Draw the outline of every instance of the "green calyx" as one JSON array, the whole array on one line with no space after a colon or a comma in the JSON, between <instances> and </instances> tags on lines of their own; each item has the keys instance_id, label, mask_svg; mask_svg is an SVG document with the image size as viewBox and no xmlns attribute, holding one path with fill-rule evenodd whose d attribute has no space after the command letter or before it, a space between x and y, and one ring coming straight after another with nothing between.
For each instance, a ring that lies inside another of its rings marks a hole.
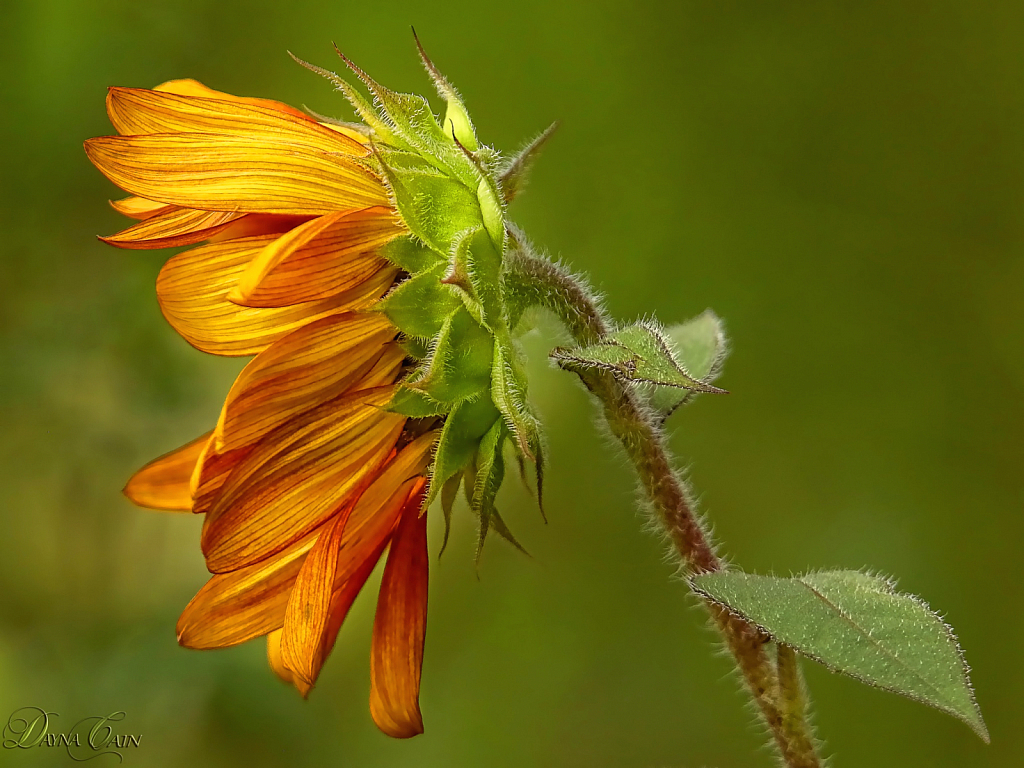
<instances>
[{"instance_id":1,"label":"green calyx","mask_svg":"<svg viewBox=\"0 0 1024 768\"><path fill-rule=\"evenodd\" d=\"M410 233L387 244L381 254L404 272L404 278L377 306L402 334L404 348L414 363L388 408L411 418L437 420L441 426L426 504L440 496L447 524L460 486L479 521L478 554L491 529L521 549L496 509L495 498L505 474L505 450L510 446L521 466L533 461L540 495L543 447L539 423L528 405L525 373L502 290L503 266L507 245L505 205L521 187L537 147L531 145L518 157L503 159L495 149L481 145L467 110L457 91L419 48L424 65L446 105L445 116L439 121L424 96L394 92L378 83L339 53L371 95L372 105L355 87L330 72L306 65L332 80L347 98L369 131L372 153L367 162L386 184L394 207Z\"/></svg>"}]
</instances>

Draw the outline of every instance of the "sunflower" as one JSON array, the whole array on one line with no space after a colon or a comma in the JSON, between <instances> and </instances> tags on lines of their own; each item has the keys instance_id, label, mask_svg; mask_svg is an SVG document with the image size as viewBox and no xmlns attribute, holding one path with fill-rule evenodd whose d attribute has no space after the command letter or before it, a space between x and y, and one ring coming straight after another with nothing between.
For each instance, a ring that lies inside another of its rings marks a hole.
<instances>
[{"instance_id":1,"label":"sunflower","mask_svg":"<svg viewBox=\"0 0 1024 768\"><path fill-rule=\"evenodd\" d=\"M253 357L230 389L214 430L145 466L126 484L125 495L142 507L203 513L202 548L212 577L186 607L177 625L179 643L195 649L223 648L266 635L270 667L304 695L312 688L349 609L385 549L389 547L374 623L371 658L371 712L380 729L394 737L407 737L422 732L418 695L426 616L427 574L425 495L426 473L437 431L388 409L406 358L395 326L372 306L394 285L399 270L381 254L386 244L409 235L380 176L369 167L367 136L350 128L325 124L277 101L234 97L187 79L148 89L111 88L106 102L117 135L88 140L85 151L99 170L131 196L112 205L138 222L104 241L122 248L143 249L199 245L169 259L159 275L156 292L165 318L190 344L209 354Z\"/></svg>"},{"instance_id":2,"label":"sunflower","mask_svg":"<svg viewBox=\"0 0 1024 768\"><path fill-rule=\"evenodd\" d=\"M388 552L372 633L370 710L377 725L390 736L410 737L423 731L418 699L425 630L427 590L426 509L439 496L447 529L460 487L479 522L477 557L490 530L519 546L494 505L505 474L504 449L514 450L522 470L533 460L540 499L543 440L528 401L522 354L513 334L523 316L522 292L506 291L505 257L514 232L505 221L505 206L522 188L534 155L550 131L509 159L479 141L460 96L419 48L423 62L448 110L440 122L423 96L390 92L341 55L373 97L373 105L336 74L299 62L335 83L363 122L347 123L310 115L274 100L235 97L186 79L149 89L111 88L106 103L116 135L86 141L87 156L113 183L132 195L111 204L137 222L103 241L127 249L197 246L171 257L158 276L156 291L165 318L193 347L220 356L253 356L231 387L213 430L142 468L126 485L125 495L141 507L204 514L201 545L211 577L185 609L177 625L179 643L194 649L222 648L266 636L269 664L278 676L308 696L353 601L387 548Z\"/></svg>"}]
</instances>

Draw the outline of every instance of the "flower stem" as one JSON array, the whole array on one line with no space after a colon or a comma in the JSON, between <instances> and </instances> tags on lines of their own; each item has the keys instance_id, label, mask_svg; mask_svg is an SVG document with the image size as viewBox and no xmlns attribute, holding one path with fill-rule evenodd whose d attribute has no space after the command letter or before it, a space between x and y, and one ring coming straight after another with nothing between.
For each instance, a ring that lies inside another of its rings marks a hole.
<instances>
[{"instance_id":1,"label":"flower stem","mask_svg":"<svg viewBox=\"0 0 1024 768\"><path fill-rule=\"evenodd\" d=\"M607 370L591 369L580 372L581 379L602 405L610 429L623 446L638 475L642 487L686 572L692 574L722 570L723 566L694 510L686 484L674 469L659 427L634 390ZM820 768L821 764L805 714L806 706L794 660L791 667L781 663L778 672L766 652L771 638L751 624L715 604L706 603L715 625L722 635L767 726L771 729L778 751L789 768ZM513 312L512 326L524 307L543 306L554 312L579 345L591 345L609 333L611 325L584 284L557 265L519 250L513 251L506 260L507 292ZM786 671L786 682L782 683L782 671Z\"/></svg>"}]
</instances>

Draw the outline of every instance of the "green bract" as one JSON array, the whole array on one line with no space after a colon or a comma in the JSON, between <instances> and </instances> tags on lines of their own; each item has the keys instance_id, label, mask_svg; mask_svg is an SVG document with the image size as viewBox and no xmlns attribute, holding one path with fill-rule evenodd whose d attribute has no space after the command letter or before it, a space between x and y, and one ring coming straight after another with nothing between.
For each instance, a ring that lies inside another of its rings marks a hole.
<instances>
[{"instance_id":1,"label":"green bract","mask_svg":"<svg viewBox=\"0 0 1024 768\"><path fill-rule=\"evenodd\" d=\"M423 96L393 92L375 81L342 55L346 64L372 94L373 106L349 83L319 68L305 65L332 80L348 99L368 129L373 156L368 161L388 186L394 208L411 234L388 245L382 254L407 276L376 306L404 336L403 346L415 363L388 408L411 418L444 419L436 449L427 504L440 494L447 522L460 485L480 522L479 548L491 528L518 546L495 508L495 498L504 476L504 448L510 443L521 464L534 461L540 490L542 443L538 422L528 406L525 374L501 289L507 241L504 205L520 190L539 143L535 142L518 156L504 161L496 151L479 143L469 115L456 90L420 50L422 59L448 109L440 122Z\"/></svg>"}]
</instances>

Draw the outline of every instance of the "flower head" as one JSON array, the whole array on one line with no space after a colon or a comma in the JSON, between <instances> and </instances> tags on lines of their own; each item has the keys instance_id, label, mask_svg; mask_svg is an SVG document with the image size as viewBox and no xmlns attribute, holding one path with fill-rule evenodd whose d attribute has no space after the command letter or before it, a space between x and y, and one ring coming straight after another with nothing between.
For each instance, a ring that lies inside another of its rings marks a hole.
<instances>
[{"instance_id":1,"label":"flower head","mask_svg":"<svg viewBox=\"0 0 1024 768\"><path fill-rule=\"evenodd\" d=\"M126 249L198 246L170 258L157 278L157 296L166 319L192 346L215 355L253 356L230 390L212 431L145 466L129 482L124 492L139 506L204 514L201 544L212 577L187 606L178 623L179 642L191 648L219 648L266 635L270 665L280 677L308 695L353 601L384 551L389 548L373 631L371 712L380 729L399 738L422 732L418 694L425 628L427 587L426 508L441 492L446 521L461 483L480 522L480 544L490 528L514 542L493 504L504 475L503 447L508 441L527 459L540 460L540 433L526 403L523 373L511 332L517 319L501 294L502 262L507 243L504 206L519 186L529 153L504 164L495 151L480 145L458 94L423 56L449 111L439 123L422 97L388 91L348 62L373 95L375 109L347 83L325 71L352 102L364 124L335 124L274 101L234 97L189 80L170 81L152 90L111 88L107 109L118 135L88 140L87 155L108 178L132 196L112 204L137 222L104 241Z\"/></svg>"}]
</instances>

